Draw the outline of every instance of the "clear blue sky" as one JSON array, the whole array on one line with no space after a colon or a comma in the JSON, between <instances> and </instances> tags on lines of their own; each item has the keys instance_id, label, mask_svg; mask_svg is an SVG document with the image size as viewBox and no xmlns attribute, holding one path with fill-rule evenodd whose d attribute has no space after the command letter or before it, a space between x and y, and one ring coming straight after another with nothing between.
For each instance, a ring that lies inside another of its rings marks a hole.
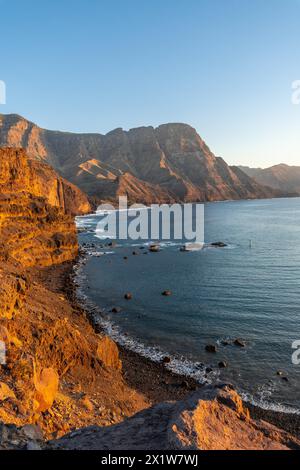
<instances>
[{"instance_id":1,"label":"clear blue sky","mask_svg":"<svg viewBox=\"0 0 300 470\"><path fill-rule=\"evenodd\" d=\"M0 80L5 80L7 87L7 105L0 105L0 113L18 113L46 128L85 132L106 132L119 126L126 129L143 125L157 125L167 122L185 122L193 125L215 153L224 157L228 162L264 166L282 162L300 165L300 106L291 105L291 83L300 78L300 0L25 0L0 0L1 42Z\"/></svg>"}]
</instances>

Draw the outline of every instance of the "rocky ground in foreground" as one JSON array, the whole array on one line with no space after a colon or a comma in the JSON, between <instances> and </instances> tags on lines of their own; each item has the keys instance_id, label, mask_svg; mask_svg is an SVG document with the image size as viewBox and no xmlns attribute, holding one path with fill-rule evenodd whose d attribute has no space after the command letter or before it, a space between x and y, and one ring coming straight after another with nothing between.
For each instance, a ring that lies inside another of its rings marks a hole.
<instances>
[{"instance_id":1,"label":"rocky ground in foreground","mask_svg":"<svg viewBox=\"0 0 300 470\"><path fill-rule=\"evenodd\" d=\"M0 426L1 437L0 444L2 448L15 448L33 450L129 450L201 450L205 451L214 450L300 450L300 441L289 434L262 420L255 420L250 417L249 409L245 408L239 395L229 386L224 385L218 388L207 386L189 396L183 401L161 403L143 411L117 425L105 427L93 426L75 431L57 440L45 442L38 427L34 426L26 426L20 429L13 426Z\"/></svg>"}]
</instances>

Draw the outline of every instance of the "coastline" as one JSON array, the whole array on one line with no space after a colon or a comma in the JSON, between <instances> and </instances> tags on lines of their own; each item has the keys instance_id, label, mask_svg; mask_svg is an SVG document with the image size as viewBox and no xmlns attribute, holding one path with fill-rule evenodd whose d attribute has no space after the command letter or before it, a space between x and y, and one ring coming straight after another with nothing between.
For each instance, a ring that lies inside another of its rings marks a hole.
<instances>
[{"instance_id":1,"label":"coastline","mask_svg":"<svg viewBox=\"0 0 300 470\"><path fill-rule=\"evenodd\" d=\"M121 360L123 365L122 374L125 383L131 388L145 396L148 401L153 405L167 401L174 401L181 400L194 391L204 386L192 378L175 373L166 368L163 363L155 362L117 343ZM244 402L245 407L249 410L252 418L265 421L276 426L281 429L288 432L294 436L300 438L300 414L268 410L252 404L248 402ZM76 306L88 320L90 322L96 333L106 333L98 322L94 320L100 314L86 305L78 298L77 292L78 286L76 280L76 269L83 258L85 252L80 252L77 260L72 263L72 269L67 277L66 282L62 289L72 305Z\"/></svg>"}]
</instances>

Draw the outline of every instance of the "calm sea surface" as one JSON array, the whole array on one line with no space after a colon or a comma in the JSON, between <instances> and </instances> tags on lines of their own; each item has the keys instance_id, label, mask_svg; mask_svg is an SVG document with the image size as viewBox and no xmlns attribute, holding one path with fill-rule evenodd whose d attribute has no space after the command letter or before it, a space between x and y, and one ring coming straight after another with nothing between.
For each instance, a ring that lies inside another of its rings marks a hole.
<instances>
[{"instance_id":1,"label":"calm sea surface","mask_svg":"<svg viewBox=\"0 0 300 470\"><path fill-rule=\"evenodd\" d=\"M246 396L263 406L300 409L300 367L292 364L292 342L300 339L300 198L271 200L212 203L205 206L206 231L205 242L222 241L229 244L225 249L207 248L201 251L185 253L179 251L180 243L162 244L162 252L145 255L140 247L148 245L142 242L118 242L116 247L103 246L109 243L92 232L79 234L81 244L95 244L89 249L90 255L78 274L82 281L82 291L88 299L103 310L102 318L104 324L112 336L133 349L158 360L166 354L172 357L170 368L194 376L201 382L227 381L233 383ZM99 219L96 215L77 219L78 226L94 230ZM233 345L223 346L222 341L230 342L239 337L247 343L246 348L240 348ZM210 354L205 351L206 344L218 344L218 354ZM227 369L219 370L218 363L224 360L229 364ZM109 313L114 306L123 308L120 314ZM164 297L160 294L165 290L172 290L172 297ZM126 301L123 295L130 291L133 295L132 301ZM288 379L288 383L275 373L280 370ZM207 374L206 367L211 367L214 371ZM134 249L139 256L131 255Z\"/></svg>"}]
</instances>

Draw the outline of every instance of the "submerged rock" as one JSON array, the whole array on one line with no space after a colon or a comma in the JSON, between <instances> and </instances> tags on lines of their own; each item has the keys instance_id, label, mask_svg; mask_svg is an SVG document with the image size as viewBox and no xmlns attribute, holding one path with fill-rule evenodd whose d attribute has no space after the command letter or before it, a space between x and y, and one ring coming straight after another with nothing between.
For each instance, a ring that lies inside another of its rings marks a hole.
<instances>
[{"instance_id":1,"label":"submerged rock","mask_svg":"<svg viewBox=\"0 0 300 470\"><path fill-rule=\"evenodd\" d=\"M111 312L116 314L121 312L123 310L119 307L115 307L113 308L112 308Z\"/></svg>"},{"instance_id":2,"label":"submerged rock","mask_svg":"<svg viewBox=\"0 0 300 470\"><path fill-rule=\"evenodd\" d=\"M167 356L163 358L162 361L163 364L169 364L171 361L170 357Z\"/></svg>"},{"instance_id":3,"label":"submerged rock","mask_svg":"<svg viewBox=\"0 0 300 470\"><path fill-rule=\"evenodd\" d=\"M173 293L169 290L166 290L162 292L162 296L171 296L172 294Z\"/></svg>"},{"instance_id":4,"label":"submerged rock","mask_svg":"<svg viewBox=\"0 0 300 470\"><path fill-rule=\"evenodd\" d=\"M224 368L227 368L228 366L227 362L225 361L221 361L221 363L220 361L218 365L220 369Z\"/></svg>"},{"instance_id":5,"label":"submerged rock","mask_svg":"<svg viewBox=\"0 0 300 470\"><path fill-rule=\"evenodd\" d=\"M216 353L217 352L217 348L216 345L214 345L210 344L212 345L207 345L205 348L206 352L212 353Z\"/></svg>"},{"instance_id":6,"label":"submerged rock","mask_svg":"<svg viewBox=\"0 0 300 470\"><path fill-rule=\"evenodd\" d=\"M210 244L213 247L221 248L229 246L223 242L214 242Z\"/></svg>"},{"instance_id":7,"label":"submerged rock","mask_svg":"<svg viewBox=\"0 0 300 470\"><path fill-rule=\"evenodd\" d=\"M244 348L245 346L246 348L246 343L242 340L240 339L236 339L233 344L236 346Z\"/></svg>"},{"instance_id":8,"label":"submerged rock","mask_svg":"<svg viewBox=\"0 0 300 470\"><path fill-rule=\"evenodd\" d=\"M161 249L160 245L156 244L158 245L151 245L149 249L150 252L159 252Z\"/></svg>"}]
</instances>

